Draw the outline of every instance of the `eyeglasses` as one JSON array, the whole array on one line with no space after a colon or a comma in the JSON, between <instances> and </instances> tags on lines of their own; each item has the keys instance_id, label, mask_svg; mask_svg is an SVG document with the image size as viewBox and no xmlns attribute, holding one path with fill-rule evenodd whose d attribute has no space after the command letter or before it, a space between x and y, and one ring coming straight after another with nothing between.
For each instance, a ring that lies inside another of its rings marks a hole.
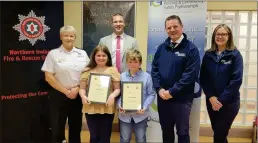
<instances>
[{"instance_id":1,"label":"eyeglasses","mask_svg":"<svg viewBox=\"0 0 258 143\"><path fill-rule=\"evenodd\" d=\"M228 33L216 33L215 36L218 37L224 37L228 36Z\"/></svg>"}]
</instances>

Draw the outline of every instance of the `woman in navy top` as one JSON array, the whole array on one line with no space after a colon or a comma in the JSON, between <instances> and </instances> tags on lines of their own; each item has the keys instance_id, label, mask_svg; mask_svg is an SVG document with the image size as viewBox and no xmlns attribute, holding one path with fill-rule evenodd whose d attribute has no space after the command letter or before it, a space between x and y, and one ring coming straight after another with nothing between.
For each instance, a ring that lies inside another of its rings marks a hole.
<instances>
[{"instance_id":1,"label":"woman in navy top","mask_svg":"<svg viewBox=\"0 0 258 143\"><path fill-rule=\"evenodd\" d=\"M215 29L212 35L211 47L205 54L203 58L201 69L200 77L201 85L206 96L206 103L208 112L211 122L212 128L214 132L214 143L228 143L227 138L228 132L235 118L238 113L240 106L240 94L239 90L242 83L243 71L243 61L242 56L239 52L234 45L233 41L233 37L231 29L225 24L219 24Z\"/></svg>"}]
</instances>

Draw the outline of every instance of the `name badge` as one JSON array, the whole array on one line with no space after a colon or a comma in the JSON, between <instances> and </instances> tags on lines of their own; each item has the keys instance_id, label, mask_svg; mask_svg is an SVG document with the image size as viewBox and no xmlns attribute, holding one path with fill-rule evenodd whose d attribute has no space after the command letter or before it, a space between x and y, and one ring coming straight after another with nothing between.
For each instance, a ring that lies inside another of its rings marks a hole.
<instances>
[{"instance_id":1,"label":"name badge","mask_svg":"<svg viewBox=\"0 0 258 143\"><path fill-rule=\"evenodd\" d=\"M77 58L84 58L84 56L82 55L77 55Z\"/></svg>"},{"instance_id":2,"label":"name badge","mask_svg":"<svg viewBox=\"0 0 258 143\"><path fill-rule=\"evenodd\" d=\"M60 59L56 59L57 64L58 63L62 63L66 61L66 59L62 58L58 58Z\"/></svg>"}]
</instances>

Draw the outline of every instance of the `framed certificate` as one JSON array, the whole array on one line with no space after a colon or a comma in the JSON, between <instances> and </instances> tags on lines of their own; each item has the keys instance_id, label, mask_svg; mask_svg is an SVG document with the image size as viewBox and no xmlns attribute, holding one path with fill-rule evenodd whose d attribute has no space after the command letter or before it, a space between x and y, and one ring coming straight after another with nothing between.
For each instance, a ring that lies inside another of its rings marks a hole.
<instances>
[{"instance_id":1,"label":"framed certificate","mask_svg":"<svg viewBox=\"0 0 258 143\"><path fill-rule=\"evenodd\" d=\"M122 91L121 104L122 108L126 111L136 111L142 109L143 109L143 83L141 82L122 82Z\"/></svg>"},{"instance_id":2,"label":"framed certificate","mask_svg":"<svg viewBox=\"0 0 258 143\"><path fill-rule=\"evenodd\" d=\"M93 103L106 103L108 96L109 96L109 92L111 80L111 76L109 75L93 73L90 73L89 82L88 80L87 96L89 100Z\"/></svg>"}]
</instances>

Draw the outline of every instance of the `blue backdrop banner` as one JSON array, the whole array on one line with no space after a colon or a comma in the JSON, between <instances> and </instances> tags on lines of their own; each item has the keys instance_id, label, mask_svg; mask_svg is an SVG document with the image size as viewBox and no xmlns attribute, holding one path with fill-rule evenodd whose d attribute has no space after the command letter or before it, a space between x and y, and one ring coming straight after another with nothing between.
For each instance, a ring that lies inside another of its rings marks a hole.
<instances>
[{"instance_id":1,"label":"blue backdrop banner","mask_svg":"<svg viewBox=\"0 0 258 143\"><path fill-rule=\"evenodd\" d=\"M204 54L205 40L206 42L205 35L206 20L207 2L205 1L176 1L166 0L164 1L149 1L148 30L148 43L147 56L148 54L147 63L147 72L151 72L151 64L158 46L168 37L165 28L165 20L167 16L173 15L177 15L181 18L183 25L184 32L187 36L189 40L193 42L199 49L201 60ZM147 130L148 138L147 138L149 142L162 142L162 134L160 126L158 123L159 122L157 110L156 101L152 106L152 110L151 121L147 123L149 126ZM190 133L191 138L191 142L198 142L200 114L200 98L195 98L193 103L190 120L190 130L193 134ZM197 79L195 89L196 97L200 97L201 93L201 90L199 85L199 81Z\"/></svg>"}]
</instances>

